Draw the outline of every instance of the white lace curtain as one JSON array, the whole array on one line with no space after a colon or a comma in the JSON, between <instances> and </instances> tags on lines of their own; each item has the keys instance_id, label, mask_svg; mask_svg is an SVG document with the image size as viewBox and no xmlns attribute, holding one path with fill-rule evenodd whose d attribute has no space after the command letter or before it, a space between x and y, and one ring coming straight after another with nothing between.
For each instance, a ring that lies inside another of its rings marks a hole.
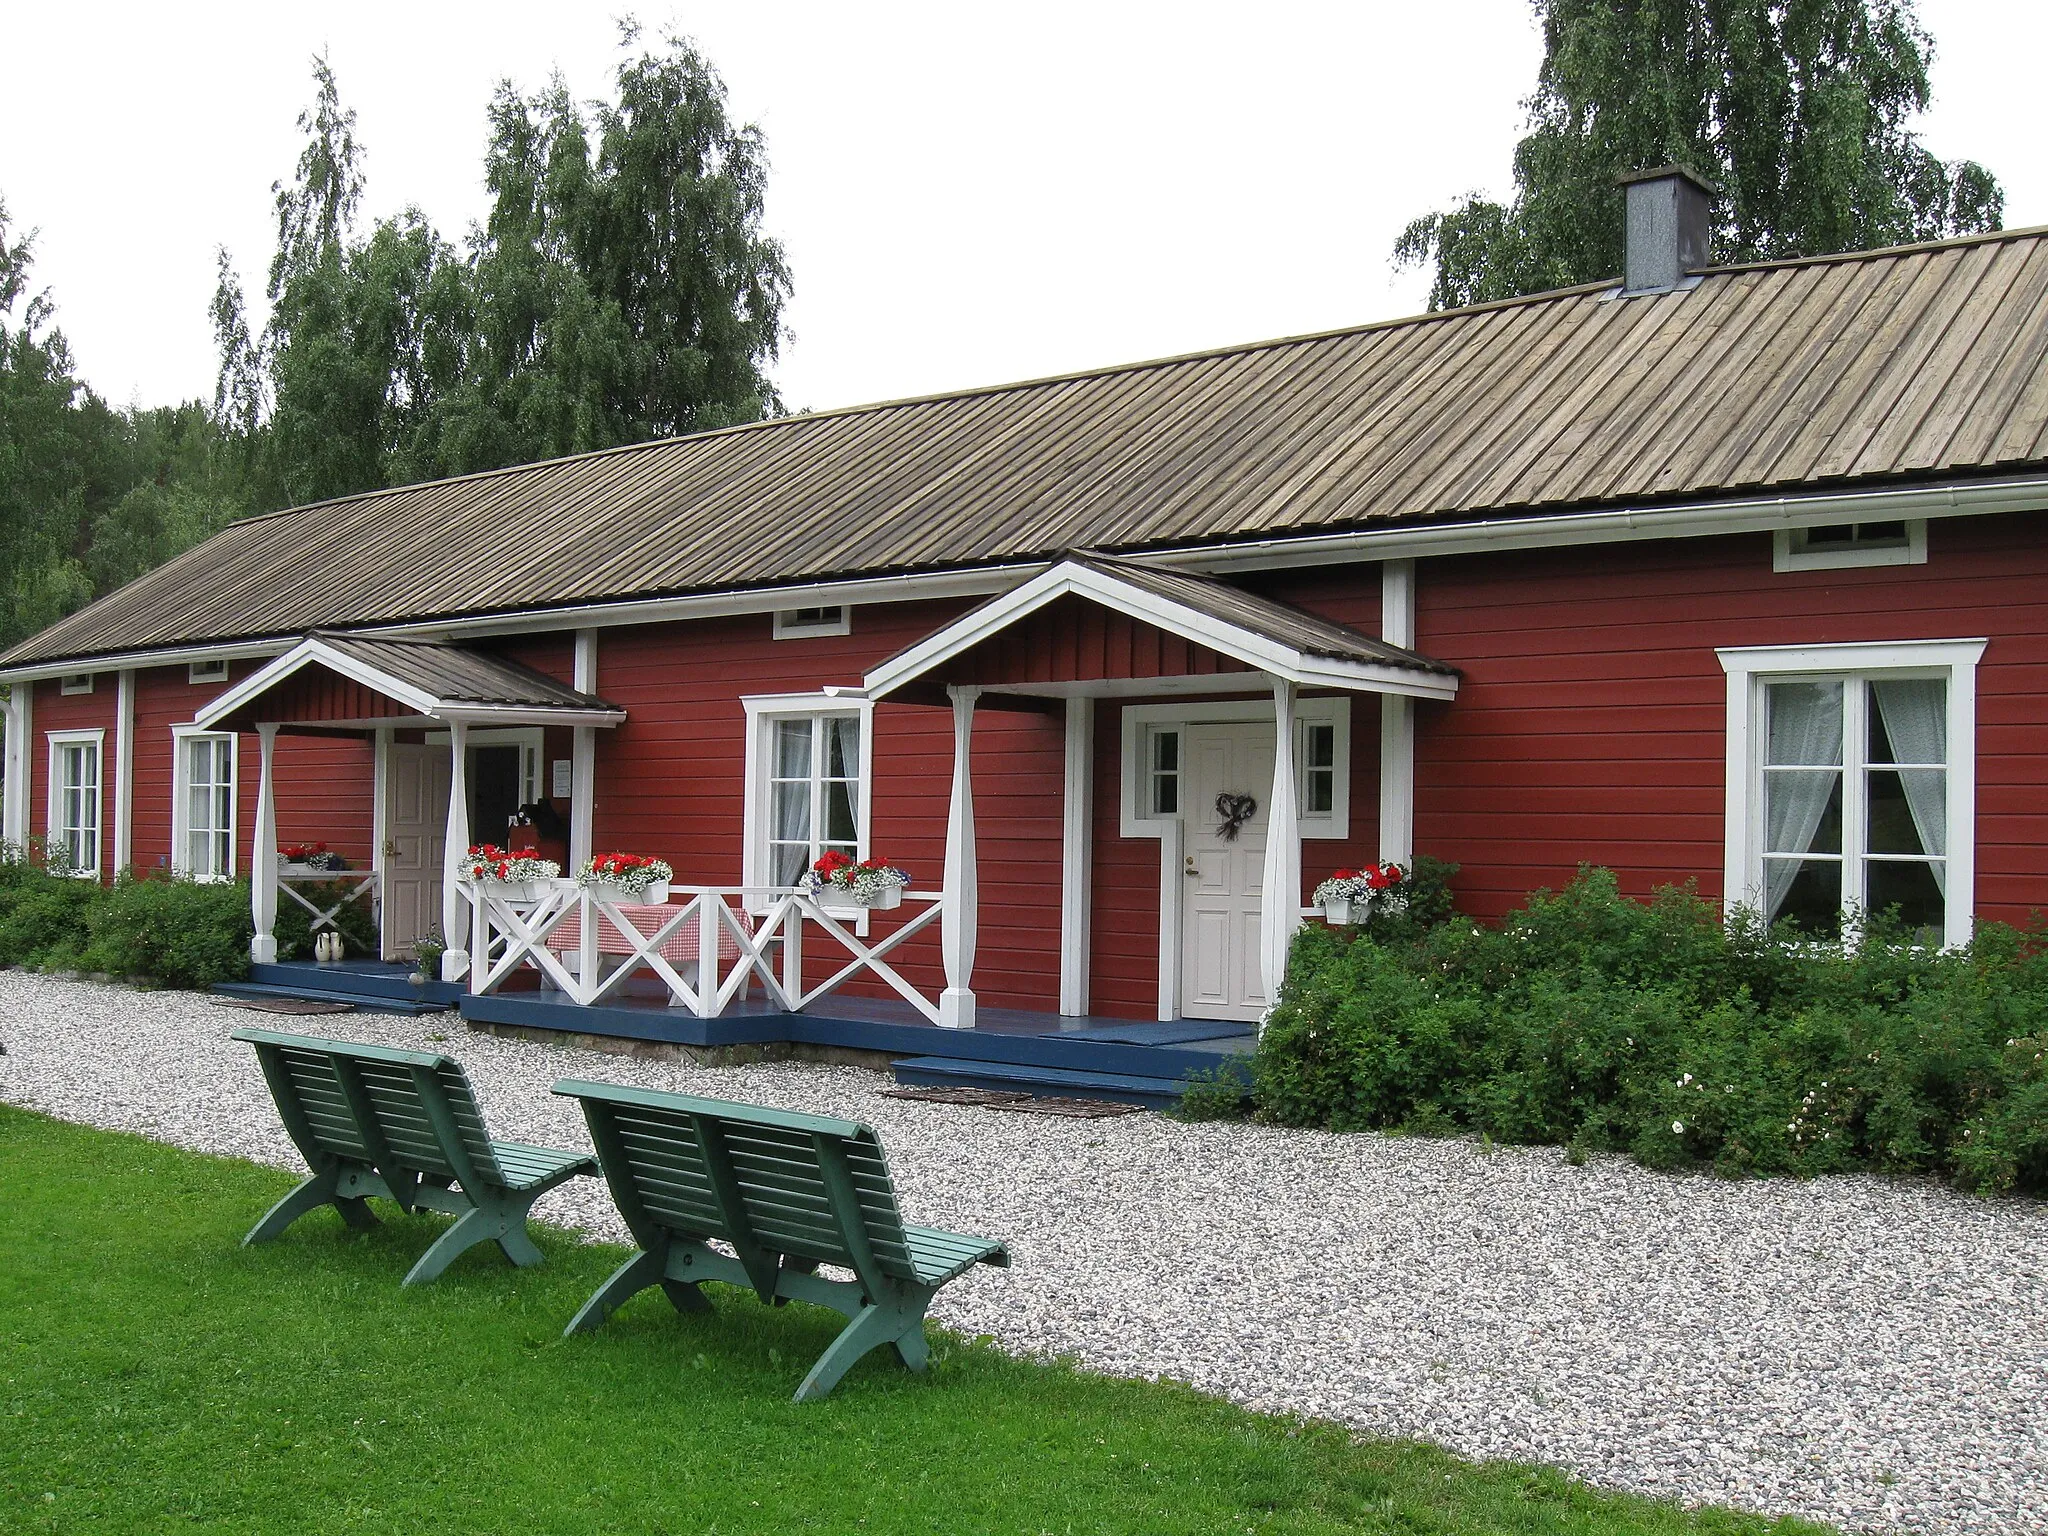
<instances>
[{"instance_id":1,"label":"white lace curtain","mask_svg":"<svg viewBox=\"0 0 2048 1536\"><path fill-rule=\"evenodd\" d=\"M1766 851L1776 854L1804 854L1809 850L1840 780L1843 724L1842 687L1839 683L1778 684L1769 688L1769 763L1773 765L1816 765L1816 772L1775 772L1768 775ZM1796 858L1776 857L1765 861L1766 920L1775 920L1802 865Z\"/></svg>"},{"instance_id":2,"label":"white lace curtain","mask_svg":"<svg viewBox=\"0 0 2048 1536\"><path fill-rule=\"evenodd\" d=\"M1891 742L1894 762L1924 766L1899 770L1909 810L1924 851L1930 855L1946 856L1946 770L1925 766L1946 763L1946 685L1941 679L1912 679L1875 683L1872 689L1885 733ZM1946 895L1946 857L1940 857L1929 866L1940 890Z\"/></svg>"}]
</instances>

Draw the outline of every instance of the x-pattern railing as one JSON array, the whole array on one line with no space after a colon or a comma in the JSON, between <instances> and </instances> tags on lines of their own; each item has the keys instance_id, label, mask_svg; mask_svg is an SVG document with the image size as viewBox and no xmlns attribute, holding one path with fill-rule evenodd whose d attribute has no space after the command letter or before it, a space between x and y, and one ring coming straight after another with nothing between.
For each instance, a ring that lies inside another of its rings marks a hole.
<instances>
[{"instance_id":1,"label":"x-pattern railing","mask_svg":"<svg viewBox=\"0 0 2048 1536\"><path fill-rule=\"evenodd\" d=\"M355 885L330 906L324 908L294 887L293 882L332 883L345 880L354 872L344 871L301 872L295 869L279 872L277 888L311 914L308 926L309 935L326 928L340 933L346 943L348 935L338 922L338 913L366 893L374 891L380 884L380 873L374 870L364 873Z\"/></svg>"},{"instance_id":2,"label":"x-pattern railing","mask_svg":"<svg viewBox=\"0 0 2048 1536\"><path fill-rule=\"evenodd\" d=\"M780 887L672 887L669 908L652 928L642 928L615 900L568 880L555 880L528 900L513 899L487 881L472 884L476 923L469 985L475 994L493 991L515 972L531 964L575 1003L593 1007L622 988L629 976L644 967L663 981L675 1003L703 1017L717 1017L758 978L769 1001L794 1013L865 972L884 982L934 1024L940 1011L885 958L906 941L933 924L944 911L939 893L905 892L906 898L927 905L872 945L844 921L855 912L825 908L810 891ZM803 985L805 930L812 926L846 952L848 960L816 986ZM694 976L679 973L665 949L694 919L696 945ZM564 964L561 949L547 942L573 915L577 920L575 971ZM748 902L768 904L758 925L748 920ZM601 923L628 947L605 946ZM721 936L731 944L729 961L721 955Z\"/></svg>"}]
</instances>

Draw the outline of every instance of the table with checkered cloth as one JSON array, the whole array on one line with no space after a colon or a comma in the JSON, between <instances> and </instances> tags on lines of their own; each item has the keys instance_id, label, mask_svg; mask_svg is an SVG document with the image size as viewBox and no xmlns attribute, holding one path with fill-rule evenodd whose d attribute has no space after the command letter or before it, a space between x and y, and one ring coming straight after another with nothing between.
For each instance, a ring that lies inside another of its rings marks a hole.
<instances>
[{"instance_id":1,"label":"table with checkered cloth","mask_svg":"<svg viewBox=\"0 0 2048 1536\"><path fill-rule=\"evenodd\" d=\"M698 960L698 917L694 914L678 925L660 945L659 953L672 964L694 966ZM644 935L652 934L675 913L674 905L615 903L617 910ZM546 936L546 946L561 956L577 953L581 942L580 913L574 909ZM619 931L610 917L600 912L598 924L598 948L600 955L627 956L635 953L635 944ZM740 952L729 924L717 923L718 952L721 963L736 959ZM735 913L751 932L752 920L745 912Z\"/></svg>"}]
</instances>

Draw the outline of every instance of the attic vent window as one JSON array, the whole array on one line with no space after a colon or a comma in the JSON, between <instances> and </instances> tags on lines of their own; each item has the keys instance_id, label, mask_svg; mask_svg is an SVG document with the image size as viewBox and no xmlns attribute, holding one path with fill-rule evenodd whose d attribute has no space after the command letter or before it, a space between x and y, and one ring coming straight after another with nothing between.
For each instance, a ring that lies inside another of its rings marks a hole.
<instances>
[{"instance_id":1,"label":"attic vent window","mask_svg":"<svg viewBox=\"0 0 2048 1536\"><path fill-rule=\"evenodd\" d=\"M188 684L199 684L226 681L228 676L228 663L224 660L193 662L188 665Z\"/></svg>"},{"instance_id":2,"label":"attic vent window","mask_svg":"<svg viewBox=\"0 0 2048 1536\"><path fill-rule=\"evenodd\" d=\"M804 607L778 611L774 614L773 633L776 639L816 636L845 635L850 632L850 609L844 605Z\"/></svg>"},{"instance_id":3,"label":"attic vent window","mask_svg":"<svg viewBox=\"0 0 2048 1536\"><path fill-rule=\"evenodd\" d=\"M1894 520L1890 521L1830 524L1779 531L1775 536L1774 569L1778 572L1914 564L1927 562L1925 520Z\"/></svg>"},{"instance_id":4,"label":"attic vent window","mask_svg":"<svg viewBox=\"0 0 2048 1536\"><path fill-rule=\"evenodd\" d=\"M94 693L95 677L91 672L61 676L60 681L60 693L64 695L86 695Z\"/></svg>"}]
</instances>

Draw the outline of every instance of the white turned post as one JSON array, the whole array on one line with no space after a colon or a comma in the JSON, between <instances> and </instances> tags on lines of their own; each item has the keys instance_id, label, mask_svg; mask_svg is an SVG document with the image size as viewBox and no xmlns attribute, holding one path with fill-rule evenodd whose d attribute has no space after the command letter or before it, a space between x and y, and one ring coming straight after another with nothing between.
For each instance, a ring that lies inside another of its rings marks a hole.
<instances>
[{"instance_id":1,"label":"white turned post","mask_svg":"<svg viewBox=\"0 0 2048 1536\"><path fill-rule=\"evenodd\" d=\"M976 845L971 776L971 742L974 706L980 690L972 687L948 688L954 710L954 762L943 881L942 952L946 984L940 1000L940 1025L949 1028L975 1027L975 998L971 985L977 935L978 903Z\"/></svg>"},{"instance_id":2,"label":"white turned post","mask_svg":"<svg viewBox=\"0 0 2048 1536\"><path fill-rule=\"evenodd\" d=\"M31 815L29 806L33 758L31 749L33 681L17 679L10 685L7 705L4 772L4 823L0 823L0 833L11 856L21 857L30 835Z\"/></svg>"},{"instance_id":3,"label":"white turned post","mask_svg":"<svg viewBox=\"0 0 2048 1536\"><path fill-rule=\"evenodd\" d=\"M1269 798L1262 888L1261 931L1262 978L1268 1010L1277 1003L1293 937L1299 925L1301 897L1300 850L1293 751L1296 685L1276 678L1273 685L1276 729L1273 782Z\"/></svg>"},{"instance_id":4,"label":"white turned post","mask_svg":"<svg viewBox=\"0 0 2048 1536\"><path fill-rule=\"evenodd\" d=\"M442 901L442 932L446 948L442 958L442 981L454 981L462 978L470 965L468 947L471 899L461 872L470 842L466 781L467 725L457 720L450 725L451 769L449 799L446 827Z\"/></svg>"},{"instance_id":5,"label":"white turned post","mask_svg":"<svg viewBox=\"0 0 2048 1536\"><path fill-rule=\"evenodd\" d=\"M568 873L572 875L593 856L596 727L580 726L573 728L570 828ZM590 628L575 632L574 685L579 692L595 695L597 668L597 632Z\"/></svg>"},{"instance_id":6,"label":"white turned post","mask_svg":"<svg viewBox=\"0 0 2048 1536\"><path fill-rule=\"evenodd\" d=\"M1379 859L1407 868L1413 852L1415 765L1415 701L1410 697L1383 693L1380 698L1381 718L1378 833ZM1401 559L1382 563L1382 639L1411 650L1415 643L1415 560Z\"/></svg>"},{"instance_id":7,"label":"white turned post","mask_svg":"<svg viewBox=\"0 0 2048 1536\"><path fill-rule=\"evenodd\" d=\"M129 871L132 864L133 795L135 756L135 671L123 668L118 674L114 774L114 813L112 833L113 872L117 876Z\"/></svg>"},{"instance_id":8,"label":"white turned post","mask_svg":"<svg viewBox=\"0 0 2048 1536\"><path fill-rule=\"evenodd\" d=\"M1086 1017L1090 1001L1094 699L1079 697L1067 700L1065 726L1064 821L1062 855L1062 909L1060 1014L1067 1017Z\"/></svg>"},{"instance_id":9,"label":"white turned post","mask_svg":"<svg viewBox=\"0 0 2048 1536\"><path fill-rule=\"evenodd\" d=\"M274 755L278 725L258 724L260 766L255 825L251 848L252 962L259 964L275 964L277 949L274 931L277 899L278 867L274 780Z\"/></svg>"}]
</instances>

